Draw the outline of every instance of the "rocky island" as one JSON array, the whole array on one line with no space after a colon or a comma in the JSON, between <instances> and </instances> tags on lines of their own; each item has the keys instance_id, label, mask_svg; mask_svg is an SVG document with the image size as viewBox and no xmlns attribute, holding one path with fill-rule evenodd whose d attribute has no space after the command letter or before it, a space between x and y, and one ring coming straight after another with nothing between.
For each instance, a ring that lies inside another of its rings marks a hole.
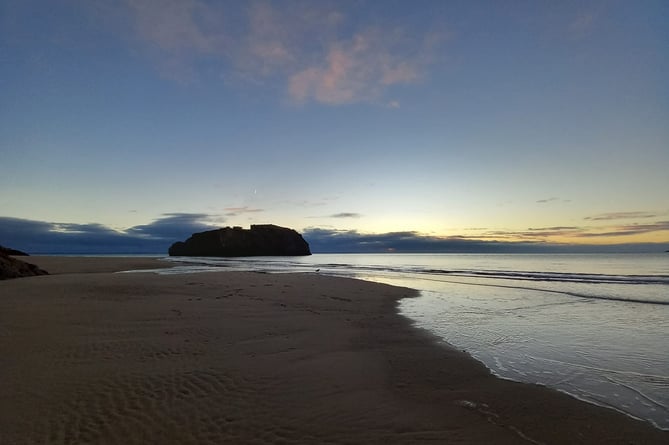
<instances>
[{"instance_id":1,"label":"rocky island","mask_svg":"<svg viewBox=\"0 0 669 445\"><path fill-rule=\"evenodd\" d=\"M255 256L300 256L311 255L308 244L298 232L292 229L268 224L264 225L251 225L250 229L244 229L240 227L228 227L194 234L184 242L176 242L170 247L168 252L170 256L205 256L228 257Z\"/></svg>"}]
</instances>

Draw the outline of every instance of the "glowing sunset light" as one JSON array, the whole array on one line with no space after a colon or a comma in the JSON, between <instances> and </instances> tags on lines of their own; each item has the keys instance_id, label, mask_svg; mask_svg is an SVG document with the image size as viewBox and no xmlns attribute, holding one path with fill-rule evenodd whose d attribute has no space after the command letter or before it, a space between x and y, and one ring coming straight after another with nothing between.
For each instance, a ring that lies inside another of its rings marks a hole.
<instances>
[{"instance_id":1,"label":"glowing sunset light","mask_svg":"<svg viewBox=\"0 0 669 445\"><path fill-rule=\"evenodd\" d=\"M351 238L409 232L421 237L423 249L432 238L471 241L477 250L486 243L570 244L594 247L625 244L625 249L666 250L669 239L669 149L668 69L665 2L523 5L505 2L380 2L274 1L242 2L132 0L105 5L55 0L46 13L43 2L10 0L3 9L0 109L0 243L49 247L48 233L104 240L141 236L163 240L211 227L272 223L322 235L349 233ZM158 241L149 248L164 250Z\"/></svg>"}]
</instances>

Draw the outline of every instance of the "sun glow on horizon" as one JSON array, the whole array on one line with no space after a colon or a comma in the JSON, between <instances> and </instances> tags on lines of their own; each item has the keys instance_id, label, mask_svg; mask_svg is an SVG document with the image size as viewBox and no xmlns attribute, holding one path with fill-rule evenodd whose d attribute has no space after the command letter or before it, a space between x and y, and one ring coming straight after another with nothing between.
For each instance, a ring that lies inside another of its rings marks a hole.
<instances>
[{"instance_id":1,"label":"sun glow on horizon","mask_svg":"<svg viewBox=\"0 0 669 445\"><path fill-rule=\"evenodd\" d=\"M424 242L550 244L594 245L669 242L669 149L668 65L666 56L665 5L660 2L640 2L624 6L587 0L578 3L538 4L529 9L503 2L383 2L277 1L250 2L195 0L186 3L152 0L113 2L101 10L96 2L60 2L45 15L43 1L25 0L3 10L2 49L0 108L0 214L0 243L11 244L12 239L86 237L103 243L136 242L140 236L162 242L208 228L269 223L297 229L377 237L395 233Z\"/></svg>"}]
</instances>

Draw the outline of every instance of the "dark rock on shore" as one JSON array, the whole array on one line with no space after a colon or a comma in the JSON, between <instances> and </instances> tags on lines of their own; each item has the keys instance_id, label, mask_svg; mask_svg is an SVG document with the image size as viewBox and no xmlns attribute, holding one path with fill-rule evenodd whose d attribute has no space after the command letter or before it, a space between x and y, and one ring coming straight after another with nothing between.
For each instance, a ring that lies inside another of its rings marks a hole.
<instances>
[{"instance_id":1,"label":"dark rock on shore","mask_svg":"<svg viewBox=\"0 0 669 445\"><path fill-rule=\"evenodd\" d=\"M250 230L239 227L230 227L193 234L187 241L174 243L169 249L169 256L210 256L229 257L252 256L298 256L311 255L308 244L299 233L292 229L271 225L252 225Z\"/></svg>"},{"instance_id":2,"label":"dark rock on shore","mask_svg":"<svg viewBox=\"0 0 669 445\"><path fill-rule=\"evenodd\" d=\"M47 275L48 273L37 266L15 259L10 256L0 252L0 280L41 275Z\"/></svg>"},{"instance_id":3,"label":"dark rock on shore","mask_svg":"<svg viewBox=\"0 0 669 445\"><path fill-rule=\"evenodd\" d=\"M28 256L28 254L24 252L14 249L6 247L0 245L0 253L2 254L14 256Z\"/></svg>"}]
</instances>

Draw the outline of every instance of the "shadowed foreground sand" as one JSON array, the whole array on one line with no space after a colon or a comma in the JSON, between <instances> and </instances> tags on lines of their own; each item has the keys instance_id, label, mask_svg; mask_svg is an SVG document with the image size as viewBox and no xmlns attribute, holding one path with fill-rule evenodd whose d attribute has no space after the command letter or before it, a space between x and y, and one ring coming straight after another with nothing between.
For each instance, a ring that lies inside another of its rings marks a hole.
<instances>
[{"instance_id":1,"label":"shadowed foreground sand","mask_svg":"<svg viewBox=\"0 0 669 445\"><path fill-rule=\"evenodd\" d=\"M501 380L491 376L482 365L456 350L440 346L395 313L396 299L412 295L411 290L347 279L304 274L212 273L181 275L158 275L151 273L114 274L110 271L137 267L136 259L63 259L31 257L27 259L57 275L0 281L0 444L81 444L360 443L434 443L559 444L574 443L669 444L669 434L610 410L596 407L544 388ZM146 259L145 267L164 263Z\"/></svg>"}]
</instances>

